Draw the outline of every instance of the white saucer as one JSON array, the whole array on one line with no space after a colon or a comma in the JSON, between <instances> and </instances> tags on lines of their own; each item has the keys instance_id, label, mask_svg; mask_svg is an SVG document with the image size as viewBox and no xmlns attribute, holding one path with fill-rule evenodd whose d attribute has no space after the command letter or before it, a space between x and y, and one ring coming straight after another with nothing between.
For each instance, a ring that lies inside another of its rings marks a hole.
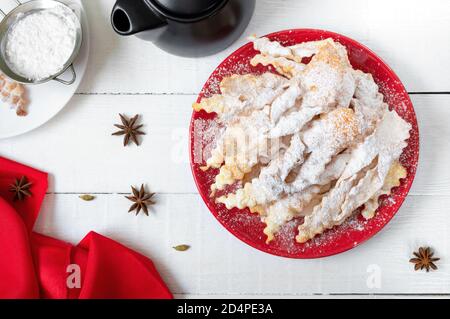
<instances>
[{"instance_id":1,"label":"white saucer","mask_svg":"<svg viewBox=\"0 0 450 319\"><path fill-rule=\"evenodd\" d=\"M21 135L39 127L55 116L58 112L62 110L72 97L77 89L85 73L87 67L89 52L89 28L86 15L81 0L61 1L63 2L80 6L83 34L83 42L78 56L74 62L74 66L77 78L75 82L71 85L64 85L55 81L51 81L47 83L38 85L26 85L27 97L30 102L27 108L29 114L24 117L18 117L13 109L11 109L7 103L0 101L0 139ZM70 70L59 76L64 79L71 77Z\"/></svg>"}]
</instances>

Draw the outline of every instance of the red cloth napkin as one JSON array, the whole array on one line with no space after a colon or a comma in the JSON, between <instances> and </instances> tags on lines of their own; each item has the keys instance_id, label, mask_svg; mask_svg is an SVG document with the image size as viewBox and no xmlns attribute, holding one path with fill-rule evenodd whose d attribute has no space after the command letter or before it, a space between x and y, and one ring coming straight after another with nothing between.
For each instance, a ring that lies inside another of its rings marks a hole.
<instances>
[{"instance_id":1,"label":"red cloth napkin","mask_svg":"<svg viewBox=\"0 0 450 319\"><path fill-rule=\"evenodd\" d=\"M47 174L0 157L0 298L149 298L172 298L171 294L159 275L151 260L122 245L92 231L76 246L33 232L32 229L38 214L47 189ZM9 188L16 178L20 178L25 175L32 184L31 188L32 196L22 201L13 201L13 193L9 192ZM76 284L76 274L81 274L81 287L77 289Z\"/></svg>"}]
</instances>

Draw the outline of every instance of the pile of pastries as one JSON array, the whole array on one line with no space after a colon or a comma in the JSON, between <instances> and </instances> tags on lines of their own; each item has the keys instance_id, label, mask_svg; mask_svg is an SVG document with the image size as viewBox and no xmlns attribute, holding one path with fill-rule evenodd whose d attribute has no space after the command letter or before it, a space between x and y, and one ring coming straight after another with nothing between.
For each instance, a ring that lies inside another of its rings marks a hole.
<instances>
[{"instance_id":1,"label":"pile of pastries","mask_svg":"<svg viewBox=\"0 0 450 319\"><path fill-rule=\"evenodd\" d=\"M254 48L259 52L251 61L252 65L272 66L278 73L235 75L224 78L220 85L221 93L213 95L194 104L194 110L217 113L216 120L224 129L215 142L215 146L202 169L219 169L211 188L211 196L228 208L249 208L251 212L259 214L266 225L264 232L269 243L284 224L295 218L303 218L303 223L298 227L297 242L304 243L327 230L341 224L362 207L362 215L368 219L373 217L378 207L378 198L384 194L390 194L392 188L398 186L407 173L398 160L406 145L411 126L386 104L372 75L352 68L345 47L331 39L303 43L287 47L263 37L252 39Z\"/></svg>"}]
</instances>

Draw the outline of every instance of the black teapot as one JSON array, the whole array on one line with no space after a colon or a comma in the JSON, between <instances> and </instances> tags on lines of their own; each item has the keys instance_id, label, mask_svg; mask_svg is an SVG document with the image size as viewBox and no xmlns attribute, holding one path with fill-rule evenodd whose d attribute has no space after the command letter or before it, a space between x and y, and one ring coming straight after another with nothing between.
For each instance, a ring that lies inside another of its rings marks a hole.
<instances>
[{"instance_id":1,"label":"black teapot","mask_svg":"<svg viewBox=\"0 0 450 319\"><path fill-rule=\"evenodd\" d=\"M229 46L242 34L249 22L255 8L255 0L117 0L111 15L111 21L114 31L121 35L135 35L142 39L152 41L155 45L168 52L179 56L196 57L210 55L218 52Z\"/></svg>"}]
</instances>

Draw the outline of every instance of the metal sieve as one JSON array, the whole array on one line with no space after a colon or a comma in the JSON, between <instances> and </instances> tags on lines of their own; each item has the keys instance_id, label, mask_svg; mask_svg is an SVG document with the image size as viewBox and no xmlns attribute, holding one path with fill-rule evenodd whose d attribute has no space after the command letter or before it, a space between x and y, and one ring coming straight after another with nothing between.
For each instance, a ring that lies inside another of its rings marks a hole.
<instances>
[{"instance_id":1,"label":"metal sieve","mask_svg":"<svg viewBox=\"0 0 450 319\"><path fill-rule=\"evenodd\" d=\"M0 23L0 70L8 77L15 81L26 84L39 84L54 80L63 84L69 85L75 82L76 78L75 70L73 66L73 62L76 58L80 49L82 41L82 29L79 15L75 14L77 23L76 37L74 49L70 57L63 67L61 71L46 78L36 81L30 80L14 72L7 64L5 55L6 37L10 27L17 21L24 16L41 10L52 9L60 6L73 11L69 6L61 2L54 0L32 0L28 2L22 3L18 0L14 0L17 4L17 6L7 14L0 9L0 15L3 15L3 19ZM66 70L70 70L72 76L70 80L64 80L58 77L63 74Z\"/></svg>"}]
</instances>

